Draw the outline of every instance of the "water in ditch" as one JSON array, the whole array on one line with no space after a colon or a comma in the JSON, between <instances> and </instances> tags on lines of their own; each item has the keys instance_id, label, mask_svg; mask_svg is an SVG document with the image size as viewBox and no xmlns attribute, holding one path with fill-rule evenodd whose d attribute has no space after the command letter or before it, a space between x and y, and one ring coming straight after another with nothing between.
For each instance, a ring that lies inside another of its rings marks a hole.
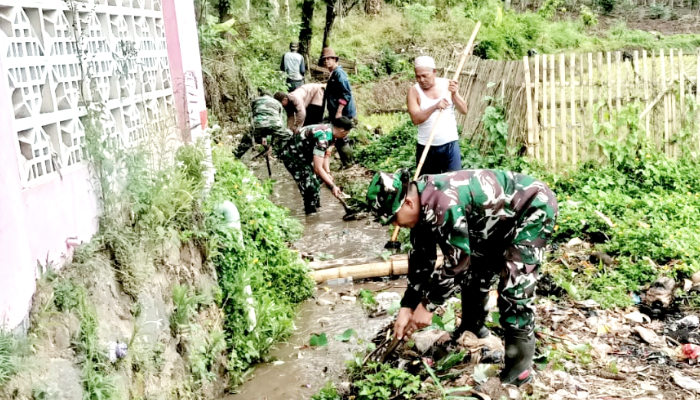
<instances>
[{"instance_id":1,"label":"water in ditch","mask_svg":"<svg viewBox=\"0 0 700 400\"><path fill-rule=\"evenodd\" d=\"M388 282L371 282L338 286L319 285L313 298L302 304L295 320L295 330L287 342L276 344L270 354L271 361L255 367L248 380L224 400L237 400L308 399L330 380L341 386L347 361L365 347L372 337L392 319L387 316L370 319L359 301L347 300L363 288L377 292L384 291L404 292L405 280L393 280ZM322 189L322 207L318 213L308 216L304 215L302 199L296 184L282 164L271 160L272 178L276 180L272 199L277 204L289 208L292 216L300 220L305 226L303 238L294 243L294 247L308 254L328 254L335 259L372 257L380 254L389 234L388 229L368 220L343 221L344 209L326 188ZM311 333L327 333L328 345L324 347L312 348L308 346ZM249 163L259 178L266 179L268 174L264 159ZM334 336L341 334L348 329L354 329L358 335L348 342L334 341Z\"/></svg>"}]
</instances>

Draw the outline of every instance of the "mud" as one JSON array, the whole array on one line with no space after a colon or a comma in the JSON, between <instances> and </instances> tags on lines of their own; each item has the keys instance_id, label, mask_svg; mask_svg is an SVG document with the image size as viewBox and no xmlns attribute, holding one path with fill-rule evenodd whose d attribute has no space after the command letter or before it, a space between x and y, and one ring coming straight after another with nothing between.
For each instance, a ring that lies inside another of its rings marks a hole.
<instances>
[{"instance_id":1,"label":"mud","mask_svg":"<svg viewBox=\"0 0 700 400\"><path fill-rule=\"evenodd\" d=\"M356 294L361 288L376 291L385 290L403 292L405 285L404 279L387 283L371 282L362 284L327 287L319 286L315 298L307 301L303 304L295 320L296 330L287 342L279 343L270 355L270 362L258 365L252 373L250 380L237 388L237 393L223 400L308 399L320 389L327 381L332 380L338 385L342 385L342 378L346 368L346 360L351 360L355 353L362 351L375 335L390 321L391 317L386 315L370 319L359 301L349 302L342 300L340 296ZM308 345L312 333L326 333L328 340L328 347L312 348ZM345 343L335 340L333 336L342 334L346 329L353 329L358 333L356 337Z\"/></svg>"}]
</instances>

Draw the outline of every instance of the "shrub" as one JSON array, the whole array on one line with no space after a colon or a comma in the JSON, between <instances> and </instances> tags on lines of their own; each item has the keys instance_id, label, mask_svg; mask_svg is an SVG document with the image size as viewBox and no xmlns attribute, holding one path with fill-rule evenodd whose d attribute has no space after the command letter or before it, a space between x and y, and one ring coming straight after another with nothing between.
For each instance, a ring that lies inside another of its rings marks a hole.
<instances>
[{"instance_id":1,"label":"shrub","mask_svg":"<svg viewBox=\"0 0 700 400\"><path fill-rule=\"evenodd\" d=\"M666 20L671 18L672 10L666 6L662 4L654 4L649 7L648 15L650 19L661 19Z\"/></svg>"},{"instance_id":2,"label":"shrub","mask_svg":"<svg viewBox=\"0 0 700 400\"><path fill-rule=\"evenodd\" d=\"M584 5L581 5L580 10L580 18L582 23L586 26L594 26L598 24L597 14L588 7Z\"/></svg>"}]
</instances>

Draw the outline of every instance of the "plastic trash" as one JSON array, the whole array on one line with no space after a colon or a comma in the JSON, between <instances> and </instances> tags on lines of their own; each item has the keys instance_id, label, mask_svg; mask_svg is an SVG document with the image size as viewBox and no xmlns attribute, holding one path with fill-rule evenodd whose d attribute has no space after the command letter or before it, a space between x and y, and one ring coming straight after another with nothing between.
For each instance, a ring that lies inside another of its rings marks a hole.
<instances>
[{"instance_id":1,"label":"plastic trash","mask_svg":"<svg viewBox=\"0 0 700 400\"><path fill-rule=\"evenodd\" d=\"M693 344L684 344L681 349L682 354L684 358L691 360L696 360L700 355L700 346Z\"/></svg>"},{"instance_id":2,"label":"plastic trash","mask_svg":"<svg viewBox=\"0 0 700 400\"><path fill-rule=\"evenodd\" d=\"M115 363L118 360L123 358L127 356L128 350L128 346L126 343L116 342L108 342L108 358L111 363Z\"/></svg>"},{"instance_id":3,"label":"plastic trash","mask_svg":"<svg viewBox=\"0 0 700 400\"><path fill-rule=\"evenodd\" d=\"M641 302L641 297L637 294L633 292L630 292L630 296L634 304L640 304Z\"/></svg>"},{"instance_id":4,"label":"plastic trash","mask_svg":"<svg viewBox=\"0 0 700 400\"><path fill-rule=\"evenodd\" d=\"M243 246L243 239L242 234L240 214L235 204L230 201L226 200L217 208L223 215L226 222L226 226L231 229L234 229L237 235L239 243Z\"/></svg>"},{"instance_id":5,"label":"plastic trash","mask_svg":"<svg viewBox=\"0 0 700 400\"><path fill-rule=\"evenodd\" d=\"M252 296L252 290L250 285L246 285L244 288L244 292L247 297L246 300L248 307L247 317L248 323L248 332L253 331L257 325L256 314L254 304L254 300Z\"/></svg>"},{"instance_id":6,"label":"plastic trash","mask_svg":"<svg viewBox=\"0 0 700 400\"><path fill-rule=\"evenodd\" d=\"M341 278L331 279L325 282L326 285L331 286L338 286L348 284L352 284L353 282L353 278L351 277L347 277L345 278Z\"/></svg>"}]
</instances>

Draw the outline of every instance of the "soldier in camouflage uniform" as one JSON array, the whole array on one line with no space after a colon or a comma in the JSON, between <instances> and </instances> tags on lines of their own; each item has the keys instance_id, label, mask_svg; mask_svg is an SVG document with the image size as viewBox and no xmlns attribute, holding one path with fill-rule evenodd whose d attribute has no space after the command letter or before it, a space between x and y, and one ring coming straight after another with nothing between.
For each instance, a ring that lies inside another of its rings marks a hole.
<instances>
[{"instance_id":1,"label":"soldier in camouflage uniform","mask_svg":"<svg viewBox=\"0 0 700 400\"><path fill-rule=\"evenodd\" d=\"M535 344L533 301L539 266L542 262L546 242L552 233L558 211L556 196L544 183L523 174L493 170L465 170L436 175L424 175L412 183L408 171L400 170L395 174L377 173L368 188L367 201L382 222L410 228L413 248L409 255L408 287L401 303L402 307L395 323L395 334L400 338L416 329L430 324L433 310L461 287L463 320L454 337L468 330L483 338L489 334L484 325L487 314L488 290L498 280L500 323L505 331L506 353L505 367L501 374L501 382L519 385L529 380ZM436 245L440 246L446 263L436 268Z\"/></svg>"},{"instance_id":2,"label":"soldier in camouflage uniform","mask_svg":"<svg viewBox=\"0 0 700 400\"><path fill-rule=\"evenodd\" d=\"M302 128L298 134L294 135L285 143L278 156L295 180L303 197L306 214L315 213L320 205L320 191L321 183L319 178L327 184L336 198L342 191L335 185L329 169L330 147L335 139L344 138L352 127L352 121L345 116L329 124L310 125Z\"/></svg>"},{"instance_id":3,"label":"soldier in camouflage uniform","mask_svg":"<svg viewBox=\"0 0 700 400\"><path fill-rule=\"evenodd\" d=\"M287 127L287 115L281 103L268 94L263 94L252 102L253 124L253 129L252 133L246 134L241 141L234 153L237 158L241 158L253 145L253 136L256 143L272 146L276 151L279 151L279 147L291 137L292 133Z\"/></svg>"}]
</instances>

